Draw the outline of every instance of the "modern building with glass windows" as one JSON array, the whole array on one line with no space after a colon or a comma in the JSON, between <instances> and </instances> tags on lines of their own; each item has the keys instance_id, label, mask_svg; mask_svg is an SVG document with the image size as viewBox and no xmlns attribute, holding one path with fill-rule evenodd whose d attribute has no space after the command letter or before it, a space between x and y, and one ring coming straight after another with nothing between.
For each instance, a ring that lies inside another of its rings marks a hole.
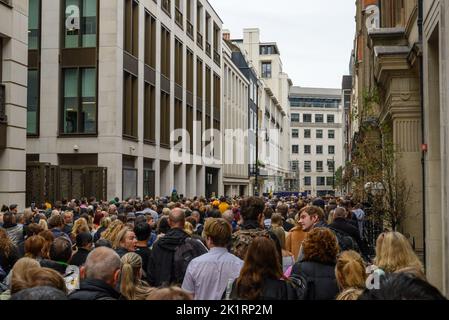
<instances>
[{"instance_id":1,"label":"modern building with glass windows","mask_svg":"<svg viewBox=\"0 0 449 320\"><path fill-rule=\"evenodd\" d=\"M300 191L316 196L322 196L335 193L335 171L343 165L344 153L344 110L342 104L342 89L335 89L292 87L289 98L291 110L291 135L292 167L299 177Z\"/></svg>"},{"instance_id":2,"label":"modern building with glass windows","mask_svg":"<svg viewBox=\"0 0 449 320\"><path fill-rule=\"evenodd\" d=\"M27 106L27 51L28 41L32 42L33 36L27 32L28 16L28 0L0 0L0 205L18 204L20 210L24 210L25 202L26 166L25 159L27 118L26 114Z\"/></svg>"},{"instance_id":3,"label":"modern building with glass windows","mask_svg":"<svg viewBox=\"0 0 449 320\"><path fill-rule=\"evenodd\" d=\"M27 150L28 165L55 169L57 173L50 177L57 190L55 198L76 198L80 196L119 197L167 196L175 189L186 196L223 194L221 166L202 161L202 147L209 146L212 139L201 143L201 136L208 129L220 129L222 117L221 85L222 65L222 22L207 0L107 0L30 0L28 31L29 36ZM184 129L189 135L178 139L171 134L177 129ZM220 156L215 150L204 157L211 160ZM27 201L35 200L29 194Z\"/></svg>"}]
</instances>

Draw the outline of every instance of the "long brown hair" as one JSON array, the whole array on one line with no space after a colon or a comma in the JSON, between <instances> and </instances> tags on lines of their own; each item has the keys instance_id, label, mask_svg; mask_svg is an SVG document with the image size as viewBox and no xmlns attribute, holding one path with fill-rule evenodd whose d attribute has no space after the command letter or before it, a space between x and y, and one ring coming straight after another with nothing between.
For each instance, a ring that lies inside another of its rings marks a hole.
<instances>
[{"instance_id":1,"label":"long brown hair","mask_svg":"<svg viewBox=\"0 0 449 320\"><path fill-rule=\"evenodd\" d=\"M134 253L129 253L124 255L121 259L122 264L121 271L121 278L120 289L121 293L126 299L131 300L145 300L148 296L154 289L150 287L146 283L141 280L142 266L142 258L138 254Z\"/></svg>"},{"instance_id":2,"label":"long brown hair","mask_svg":"<svg viewBox=\"0 0 449 320\"><path fill-rule=\"evenodd\" d=\"M5 229L1 228L0 229L0 251L2 251L3 252L5 256L9 256L9 255L13 249L14 244L13 244L8 235Z\"/></svg>"},{"instance_id":3,"label":"long brown hair","mask_svg":"<svg viewBox=\"0 0 449 320\"><path fill-rule=\"evenodd\" d=\"M273 279L277 280L282 279L286 280L283 275L282 269L278 252L275 245L274 241L265 237L258 237L253 240L247 252L242 270L236 283L237 287L237 293L239 298L247 300L257 300L261 296L265 279Z\"/></svg>"}]
</instances>

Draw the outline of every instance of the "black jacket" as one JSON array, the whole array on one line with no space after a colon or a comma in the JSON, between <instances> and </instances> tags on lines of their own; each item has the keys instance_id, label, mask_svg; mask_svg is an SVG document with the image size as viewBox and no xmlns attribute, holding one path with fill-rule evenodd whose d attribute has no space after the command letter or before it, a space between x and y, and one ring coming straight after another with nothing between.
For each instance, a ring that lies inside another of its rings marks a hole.
<instances>
[{"instance_id":1,"label":"black jacket","mask_svg":"<svg viewBox=\"0 0 449 320\"><path fill-rule=\"evenodd\" d=\"M56 271L63 276L65 275L68 265L66 264L60 263L50 260L41 260L40 263L41 267L46 268L52 269Z\"/></svg>"},{"instance_id":2,"label":"black jacket","mask_svg":"<svg viewBox=\"0 0 449 320\"><path fill-rule=\"evenodd\" d=\"M267 300L271 301L284 300L297 300L297 295L296 291L290 282L282 280L265 278L263 285L262 293L258 300ZM239 300L242 299L238 296L236 283L237 281L236 279L233 284L232 291L230 298L232 300Z\"/></svg>"},{"instance_id":3,"label":"black jacket","mask_svg":"<svg viewBox=\"0 0 449 320\"><path fill-rule=\"evenodd\" d=\"M19 254L18 250L16 246L12 246L10 251L8 255L6 255L4 251L0 249L0 265L6 274L8 274L11 270L19 258Z\"/></svg>"},{"instance_id":4,"label":"black jacket","mask_svg":"<svg viewBox=\"0 0 449 320\"><path fill-rule=\"evenodd\" d=\"M293 267L291 277L299 278L300 276L304 277L308 284L307 287L307 295L306 300L335 300L339 292L339 291L335 276L335 264L330 265L314 262L302 261L296 263Z\"/></svg>"},{"instance_id":5,"label":"black jacket","mask_svg":"<svg viewBox=\"0 0 449 320\"><path fill-rule=\"evenodd\" d=\"M85 264L88 254L89 256L90 251L86 249L82 248L78 248L78 251L73 255L71 259L70 264L73 265L80 267Z\"/></svg>"},{"instance_id":6,"label":"black jacket","mask_svg":"<svg viewBox=\"0 0 449 320\"><path fill-rule=\"evenodd\" d=\"M121 258L126 254L130 252L126 249L121 247L119 248L118 248L115 250L116 252L120 257Z\"/></svg>"},{"instance_id":7,"label":"black jacket","mask_svg":"<svg viewBox=\"0 0 449 320\"><path fill-rule=\"evenodd\" d=\"M81 281L80 288L71 294L67 297L71 300L116 300L120 299L121 295L116 290L106 283L100 280L92 279L86 279Z\"/></svg>"},{"instance_id":8,"label":"black jacket","mask_svg":"<svg viewBox=\"0 0 449 320\"><path fill-rule=\"evenodd\" d=\"M189 237L187 233L180 229L175 228L168 231L164 237L154 243L150 257L147 276L150 286L159 287L163 285L168 285L174 283L174 269L173 264L174 254L179 245L184 243L185 239Z\"/></svg>"},{"instance_id":9,"label":"black jacket","mask_svg":"<svg viewBox=\"0 0 449 320\"><path fill-rule=\"evenodd\" d=\"M107 228L105 227L100 227L96 232L94 235L94 243L95 243L101 238L101 234L105 231L106 231Z\"/></svg>"},{"instance_id":10,"label":"black jacket","mask_svg":"<svg viewBox=\"0 0 449 320\"><path fill-rule=\"evenodd\" d=\"M141 256L142 260L142 268L144 272L144 280L148 282L148 268L151 254L151 250L147 247L138 247L137 246L135 254L136 253Z\"/></svg>"},{"instance_id":11,"label":"black jacket","mask_svg":"<svg viewBox=\"0 0 449 320\"><path fill-rule=\"evenodd\" d=\"M345 233L352 237L357 243L361 251L360 253L365 256L367 256L367 249L365 245L365 244L360 237L360 235L359 230L355 227L353 225L350 220L349 220L342 218L336 218L333 222L329 227Z\"/></svg>"}]
</instances>

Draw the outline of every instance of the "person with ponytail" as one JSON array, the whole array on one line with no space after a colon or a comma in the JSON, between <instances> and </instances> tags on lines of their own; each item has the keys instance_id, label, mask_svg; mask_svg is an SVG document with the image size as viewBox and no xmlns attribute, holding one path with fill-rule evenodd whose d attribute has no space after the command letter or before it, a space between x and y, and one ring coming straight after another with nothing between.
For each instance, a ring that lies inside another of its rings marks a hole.
<instances>
[{"instance_id":1,"label":"person with ponytail","mask_svg":"<svg viewBox=\"0 0 449 320\"><path fill-rule=\"evenodd\" d=\"M346 251L341 253L337 259L335 271L336 279L341 292L337 299L338 300L357 300L358 298L366 287L366 281L367 277L366 268L361 255L354 251Z\"/></svg>"},{"instance_id":2,"label":"person with ponytail","mask_svg":"<svg viewBox=\"0 0 449 320\"><path fill-rule=\"evenodd\" d=\"M142 258L138 254L134 253L126 253L121 259L122 265L121 269L120 290L122 296L129 300L146 300L150 293L154 291L146 282L142 281Z\"/></svg>"}]
</instances>

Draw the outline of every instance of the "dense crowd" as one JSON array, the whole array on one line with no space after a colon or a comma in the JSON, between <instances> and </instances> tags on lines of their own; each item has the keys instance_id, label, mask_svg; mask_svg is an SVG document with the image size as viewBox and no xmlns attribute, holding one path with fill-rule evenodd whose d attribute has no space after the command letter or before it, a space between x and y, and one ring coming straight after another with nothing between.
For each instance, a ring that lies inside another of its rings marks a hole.
<instances>
[{"instance_id":1,"label":"dense crowd","mask_svg":"<svg viewBox=\"0 0 449 320\"><path fill-rule=\"evenodd\" d=\"M207 199L201 198L187 199L174 192L171 197L102 201L87 198L44 203L19 212L16 205L3 206L0 215L0 300L223 300L397 300L446 299L439 291L426 281L423 265L406 237L399 233L386 230L378 238L374 255L370 254L365 237L364 226L365 213L362 204L356 203L350 198L262 198L258 197Z\"/></svg>"}]
</instances>

